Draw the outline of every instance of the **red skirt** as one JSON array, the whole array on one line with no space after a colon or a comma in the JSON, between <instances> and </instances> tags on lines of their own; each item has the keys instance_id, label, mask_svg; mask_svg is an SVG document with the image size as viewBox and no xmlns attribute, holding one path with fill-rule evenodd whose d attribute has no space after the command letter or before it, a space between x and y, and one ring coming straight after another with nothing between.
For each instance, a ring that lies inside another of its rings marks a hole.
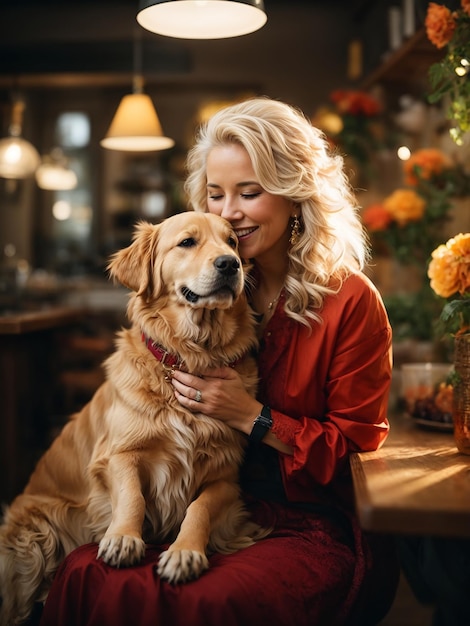
<instances>
[{"instance_id":1,"label":"red skirt","mask_svg":"<svg viewBox=\"0 0 470 626\"><path fill-rule=\"evenodd\" d=\"M57 572L41 618L41 626L167 626L334 626L346 623L362 583L366 569L366 558L360 533L349 522L347 518L291 509L277 504L257 503L252 515L261 524L274 526L273 534L250 547L229 555L214 554L210 559L210 568L197 580L184 584L172 585L160 579L155 568L159 553L167 546L148 546L144 561L138 566L117 570L97 558L97 544L91 544L80 547L70 554Z\"/></svg>"}]
</instances>

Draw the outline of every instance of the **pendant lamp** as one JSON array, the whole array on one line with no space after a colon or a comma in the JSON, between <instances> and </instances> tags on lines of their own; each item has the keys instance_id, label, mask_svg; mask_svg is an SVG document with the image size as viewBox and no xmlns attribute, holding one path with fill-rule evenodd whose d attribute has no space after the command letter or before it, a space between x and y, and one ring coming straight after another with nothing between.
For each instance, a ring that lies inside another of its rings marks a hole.
<instances>
[{"instance_id":1,"label":"pendant lamp","mask_svg":"<svg viewBox=\"0 0 470 626\"><path fill-rule=\"evenodd\" d=\"M54 148L49 155L43 156L42 162L35 172L36 182L41 189L61 191L59 190L70 190L76 188L78 182L76 173L70 168L63 152L60 148Z\"/></svg>"},{"instance_id":2,"label":"pendant lamp","mask_svg":"<svg viewBox=\"0 0 470 626\"><path fill-rule=\"evenodd\" d=\"M115 114L105 138L100 143L103 148L125 151L157 151L171 148L175 143L173 139L164 136L158 116L151 99L148 95L143 93L143 78L139 75L133 78L133 93L123 97Z\"/></svg>"},{"instance_id":3,"label":"pendant lamp","mask_svg":"<svg viewBox=\"0 0 470 626\"><path fill-rule=\"evenodd\" d=\"M137 21L144 28L154 33L176 38L195 39L217 39L241 36L255 31L261 28L267 21L263 0L140 0Z\"/></svg>"},{"instance_id":4,"label":"pendant lamp","mask_svg":"<svg viewBox=\"0 0 470 626\"><path fill-rule=\"evenodd\" d=\"M32 176L40 163L40 156L36 149L32 144L21 137L23 116L25 105L22 100L18 100L13 103L11 122L9 129L9 136L0 140L0 177L11 179L23 179Z\"/></svg>"}]
</instances>

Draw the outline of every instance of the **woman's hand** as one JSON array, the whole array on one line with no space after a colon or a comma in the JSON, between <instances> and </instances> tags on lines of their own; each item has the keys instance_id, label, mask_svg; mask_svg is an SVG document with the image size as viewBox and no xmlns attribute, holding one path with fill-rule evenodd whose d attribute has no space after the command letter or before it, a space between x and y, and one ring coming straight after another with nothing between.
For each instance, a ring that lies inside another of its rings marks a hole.
<instances>
[{"instance_id":1,"label":"woman's hand","mask_svg":"<svg viewBox=\"0 0 470 626\"><path fill-rule=\"evenodd\" d=\"M203 378L178 370L174 371L172 378L176 398L184 407L195 413L201 413L224 422L228 425L247 434L251 432L254 420L263 406L247 392L240 376L232 367L222 367L205 371Z\"/></svg>"}]
</instances>

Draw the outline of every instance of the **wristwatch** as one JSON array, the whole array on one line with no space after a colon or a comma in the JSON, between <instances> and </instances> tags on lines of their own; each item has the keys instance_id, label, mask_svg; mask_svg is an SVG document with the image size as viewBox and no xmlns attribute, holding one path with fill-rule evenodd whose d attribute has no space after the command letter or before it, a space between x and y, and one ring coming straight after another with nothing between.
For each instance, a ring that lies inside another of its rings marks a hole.
<instances>
[{"instance_id":1,"label":"wristwatch","mask_svg":"<svg viewBox=\"0 0 470 626\"><path fill-rule=\"evenodd\" d=\"M249 436L249 441L256 444L260 443L268 431L272 428L273 422L271 415L271 409L267 406L263 406L261 411L254 421L252 430Z\"/></svg>"}]
</instances>

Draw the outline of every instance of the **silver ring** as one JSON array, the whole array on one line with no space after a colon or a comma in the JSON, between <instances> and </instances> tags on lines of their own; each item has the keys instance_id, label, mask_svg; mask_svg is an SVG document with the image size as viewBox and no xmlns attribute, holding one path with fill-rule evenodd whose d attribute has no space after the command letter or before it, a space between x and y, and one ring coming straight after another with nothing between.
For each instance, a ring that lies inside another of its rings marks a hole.
<instances>
[{"instance_id":1,"label":"silver ring","mask_svg":"<svg viewBox=\"0 0 470 626\"><path fill-rule=\"evenodd\" d=\"M200 390L196 390L195 401L199 403L202 399L202 394Z\"/></svg>"}]
</instances>

